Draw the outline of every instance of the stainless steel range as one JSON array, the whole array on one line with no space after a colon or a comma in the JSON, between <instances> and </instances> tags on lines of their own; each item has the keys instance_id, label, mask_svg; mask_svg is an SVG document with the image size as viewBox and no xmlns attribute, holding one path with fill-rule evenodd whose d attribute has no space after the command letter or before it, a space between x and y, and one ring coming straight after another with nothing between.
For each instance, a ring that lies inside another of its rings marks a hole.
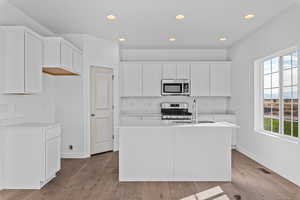
<instances>
[{"instance_id":1,"label":"stainless steel range","mask_svg":"<svg viewBox=\"0 0 300 200\"><path fill-rule=\"evenodd\" d=\"M165 103L161 103L161 116L162 120L166 120L181 121L192 121L192 112L191 114L188 110L189 108L189 104L184 102L180 103L176 103L164 102Z\"/></svg>"}]
</instances>

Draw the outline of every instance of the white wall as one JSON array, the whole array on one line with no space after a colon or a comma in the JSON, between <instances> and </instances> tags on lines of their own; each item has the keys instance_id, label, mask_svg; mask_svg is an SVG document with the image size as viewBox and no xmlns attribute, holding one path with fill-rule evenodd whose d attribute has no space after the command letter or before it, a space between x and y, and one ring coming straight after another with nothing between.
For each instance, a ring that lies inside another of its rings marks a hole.
<instances>
[{"instance_id":1,"label":"white wall","mask_svg":"<svg viewBox=\"0 0 300 200\"><path fill-rule=\"evenodd\" d=\"M83 122L84 118L83 113L84 107L83 84L83 80L82 76L58 76L54 78L54 87L53 96L55 104L55 122L60 123L62 128L62 139L61 150L63 158L75 158L86 157L84 154L84 135ZM73 148L69 148L70 145Z\"/></svg>"},{"instance_id":2,"label":"white wall","mask_svg":"<svg viewBox=\"0 0 300 200\"><path fill-rule=\"evenodd\" d=\"M300 41L300 28L299 24L300 14L300 10L298 6L293 6L279 16L263 26L256 32L252 34L232 47L229 52L230 57L233 61L232 80L233 89L232 104L237 113L237 117L239 121L240 128L238 136L238 149L242 152L288 179L299 185L300 185L300 161L299 157L300 149L300 140L296 143L288 142L278 138L260 134L254 131L254 104L253 87L254 61L295 45L299 45Z\"/></svg>"},{"instance_id":3,"label":"white wall","mask_svg":"<svg viewBox=\"0 0 300 200\"><path fill-rule=\"evenodd\" d=\"M14 120L10 119L6 120L0 119L0 126L3 121L6 125L7 123L32 122L54 122L54 108L52 96L52 78L47 75L43 75L43 92L37 95L4 95L0 94L0 106L3 110L0 110L0 117L4 113L11 113L11 115L15 115L17 113L24 117ZM35 21L13 6L7 3L6 1L0 0L0 26L5 25L20 25L29 27L41 34L46 35L52 35L53 33L46 28ZM2 186L1 180L3 180L2 172L1 149L0 150L0 190ZM1 137L0 140L1 143Z\"/></svg>"},{"instance_id":4,"label":"white wall","mask_svg":"<svg viewBox=\"0 0 300 200\"><path fill-rule=\"evenodd\" d=\"M118 78L119 66L119 45L115 42L109 41L86 35L84 36L83 55L84 53L83 63L84 61L83 77L83 93L85 98L84 101L84 136L85 142L84 140L85 147L84 145L85 152L88 156L90 153L90 66L94 66L112 68L114 72L115 79L113 84L114 84L113 91L114 89L114 120L115 150L119 149L118 148L118 128L117 130L118 125L119 107L119 82Z\"/></svg>"},{"instance_id":5,"label":"white wall","mask_svg":"<svg viewBox=\"0 0 300 200\"><path fill-rule=\"evenodd\" d=\"M224 61L228 60L227 50L225 49L121 49L120 53L121 59L121 61Z\"/></svg>"},{"instance_id":6,"label":"white wall","mask_svg":"<svg viewBox=\"0 0 300 200\"><path fill-rule=\"evenodd\" d=\"M144 97L137 97L139 98L131 97L122 97L120 103L120 111L121 115L136 114L141 114L139 115L148 114L161 114L160 105L161 102L185 102L189 103L189 109L192 113L193 97L150 97L152 98ZM230 97L197 97L198 111L199 114L204 114L208 115L213 114L230 114L229 105Z\"/></svg>"},{"instance_id":7,"label":"white wall","mask_svg":"<svg viewBox=\"0 0 300 200\"><path fill-rule=\"evenodd\" d=\"M25 26L32 29L36 32L42 35L46 36L50 36L54 35L53 32L33 19L17 8L12 5L8 3L4 0L0 0L0 25L2 26L6 25L9 26L15 26L17 25L21 26Z\"/></svg>"}]
</instances>

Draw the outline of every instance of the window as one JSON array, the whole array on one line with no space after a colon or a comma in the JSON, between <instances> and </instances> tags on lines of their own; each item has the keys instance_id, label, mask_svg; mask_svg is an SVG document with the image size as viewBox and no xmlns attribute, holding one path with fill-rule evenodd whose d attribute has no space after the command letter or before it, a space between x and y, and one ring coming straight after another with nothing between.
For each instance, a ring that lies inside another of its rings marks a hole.
<instances>
[{"instance_id":1,"label":"window","mask_svg":"<svg viewBox=\"0 0 300 200\"><path fill-rule=\"evenodd\" d=\"M262 92L261 98L259 104L261 107L262 111L260 112L262 116L259 117L260 130L262 130L269 133L282 135L291 137L298 138L298 54L296 50L293 50L277 56L270 57L259 62L260 72L261 81L260 88L258 92Z\"/></svg>"}]
</instances>

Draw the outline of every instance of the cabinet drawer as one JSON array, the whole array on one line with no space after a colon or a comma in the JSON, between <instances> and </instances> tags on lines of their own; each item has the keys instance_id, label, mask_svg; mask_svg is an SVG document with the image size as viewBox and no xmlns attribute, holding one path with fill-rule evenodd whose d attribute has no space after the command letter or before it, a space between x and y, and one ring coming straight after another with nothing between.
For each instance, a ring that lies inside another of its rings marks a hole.
<instances>
[{"instance_id":1,"label":"cabinet drawer","mask_svg":"<svg viewBox=\"0 0 300 200\"><path fill-rule=\"evenodd\" d=\"M51 127L50 127L46 129L46 140L52 139L56 137L59 137L61 133L61 129L59 125Z\"/></svg>"}]
</instances>

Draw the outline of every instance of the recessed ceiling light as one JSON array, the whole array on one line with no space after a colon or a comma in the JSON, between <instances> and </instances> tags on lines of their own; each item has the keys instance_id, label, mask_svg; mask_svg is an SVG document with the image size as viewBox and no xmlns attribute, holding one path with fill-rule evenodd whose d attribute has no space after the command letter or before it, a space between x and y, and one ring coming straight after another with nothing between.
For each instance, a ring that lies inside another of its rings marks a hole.
<instances>
[{"instance_id":1,"label":"recessed ceiling light","mask_svg":"<svg viewBox=\"0 0 300 200\"><path fill-rule=\"evenodd\" d=\"M248 15L244 15L244 19L249 20L255 18L255 15L253 14L246 14Z\"/></svg>"},{"instance_id":2,"label":"recessed ceiling light","mask_svg":"<svg viewBox=\"0 0 300 200\"><path fill-rule=\"evenodd\" d=\"M109 15L105 17L109 20L116 20L118 18L114 15Z\"/></svg>"},{"instance_id":3,"label":"recessed ceiling light","mask_svg":"<svg viewBox=\"0 0 300 200\"><path fill-rule=\"evenodd\" d=\"M225 37L220 37L219 40L222 41L226 41L228 39Z\"/></svg>"},{"instance_id":4,"label":"recessed ceiling light","mask_svg":"<svg viewBox=\"0 0 300 200\"><path fill-rule=\"evenodd\" d=\"M119 38L119 41L122 42L126 41L126 39L124 38Z\"/></svg>"},{"instance_id":5,"label":"recessed ceiling light","mask_svg":"<svg viewBox=\"0 0 300 200\"><path fill-rule=\"evenodd\" d=\"M172 37L168 39L170 40L168 41L173 41L171 42L176 41L176 38Z\"/></svg>"},{"instance_id":6,"label":"recessed ceiling light","mask_svg":"<svg viewBox=\"0 0 300 200\"><path fill-rule=\"evenodd\" d=\"M178 20L182 20L186 17L185 16L180 14L181 15L177 15L176 18Z\"/></svg>"}]
</instances>

